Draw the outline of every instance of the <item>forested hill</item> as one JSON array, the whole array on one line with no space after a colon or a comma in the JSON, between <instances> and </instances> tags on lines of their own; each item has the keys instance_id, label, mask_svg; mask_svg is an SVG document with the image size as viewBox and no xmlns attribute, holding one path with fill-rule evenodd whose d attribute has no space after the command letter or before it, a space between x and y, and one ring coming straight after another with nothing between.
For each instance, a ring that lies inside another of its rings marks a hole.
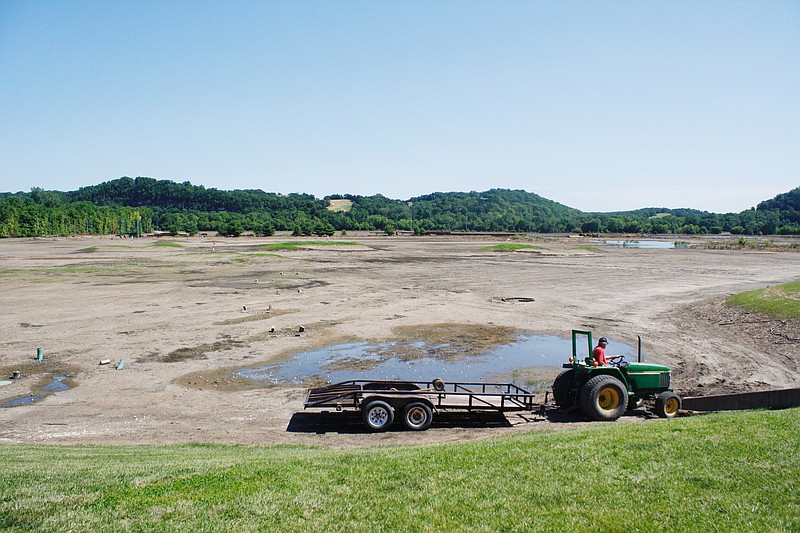
<instances>
[{"instance_id":1,"label":"forested hill","mask_svg":"<svg viewBox=\"0 0 800 533\"><path fill-rule=\"evenodd\" d=\"M786 221L800 226L800 186L786 193L779 194L773 199L764 201L758 204L757 210L762 211L770 211L780 213L780 216Z\"/></svg>"},{"instance_id":2,"label":"forested hill","mask_svg":"<svg viewBox=\"0 0 800 533\"><path fill-rule=\"evenodd\" d=\"M134 178L123 177L118 179L91 186L83 187L75 191L65 193L65 198L71 201L87 201L96 205L142 207L203 211L227 211L241 213L263 210L270 211L295 208L306 212L310 215L317 215L316 210L325 210L328 202L317 200L313 195L303 194L280 195L275 193L267 193L261 190L238 190L226 191L193 185L189 182L177 183L172 181L141 177Z\"/></svg>"},{"instance_id":3,"label":"forested hill","mask_svg":"<svg viewBox=\"0 0 800 533\"><path fill-rule=\"evenodd\" d=\"M249 231L259 235L269 235L277 231L291 231L297 235L330 235L337 231L360 230L384 231L391 234L401 230L421 233L433 231L530 232L561 232L668 233L800 234L800 188L760 203L757 208L738 213L717 214L687 209L650 208L618 213L585 213L523 190L493 189L481 192L433 193L403 201L382 196L336 195L322 199L306 194L280 194L254 190L223 190L144 177L118 179L68 192L50 191L34 188L28 193L0 193L0 237L107 233L138 234L159 230L192 234L202 231L218 231L224 234L236 235Z\"/></svg>"},{"instance_id":4,"label":"forested hill","mask_svg":"<svg viewBox=\"0 0 800 533\"><path fill-rule=\"evenodd\" d=\"M87 201L97 205L144 206L171 209L203 211L227 211L245 214L250 212L267 211L271 213L299 211L313 217L320 217L329 205L328 199L345 199L353 203L350 213L362 222L365 216L381 216L394 220L410 219L431 220L436 229L458 228L465 222L468 229L471 221L485 231L487 223L498 231L507 231L521 224L520 230L529 231L530 224L541 225L561 219L580 216L581 212L525 191L496 189L480 193L434 193L405 201L390 199L380 194L368 197L353 195L335 195L319 201L309 194L295 194L283 195L256 190L222 191L185 182L180 184L170 181L139 177L135 179L125 177L94 186L86 187L65 194L70 201Z\"/></svg>"}]
</instances>

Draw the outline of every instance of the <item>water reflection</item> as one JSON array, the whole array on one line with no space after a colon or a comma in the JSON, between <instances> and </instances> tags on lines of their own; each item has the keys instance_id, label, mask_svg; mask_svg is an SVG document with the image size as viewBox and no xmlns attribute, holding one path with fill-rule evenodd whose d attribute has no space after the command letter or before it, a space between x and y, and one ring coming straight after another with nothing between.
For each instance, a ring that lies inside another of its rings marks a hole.
<instances>
[{"instance_id":1,"label":"water reflection","mask_svg":"<svg viewBox=\"0 0 800 533\"><path fill-rule=\"evenodd\" d=\"M27 396L8 401L2 404L2 407L12 407L24 405L29 405L41 399L43 396Z\"/></svg>"},{"instance_id":2,"label":"water reflection","mask_svg":"<svg viewBox=\"0 0 800 533\"><path fill-rule=\"evenodd\" d=\"M65 376L55 376L52 382L46 385L41 389L44 391L53 391L51 392L69 390L70 387L62 381L68 378Z\"/></svg>"}]
</instances>

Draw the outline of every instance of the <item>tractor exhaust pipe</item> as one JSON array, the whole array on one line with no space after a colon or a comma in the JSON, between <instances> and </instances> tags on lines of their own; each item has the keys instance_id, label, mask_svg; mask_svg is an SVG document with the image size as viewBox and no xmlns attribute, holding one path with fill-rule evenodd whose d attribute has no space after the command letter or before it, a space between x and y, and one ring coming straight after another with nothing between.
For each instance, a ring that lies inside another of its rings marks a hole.
<instances>
[{"instance_id":1,"label":"tractor exhaust pipe","mask_svg":"<svg viewBox=\"0 0 800 533\"><path fill-rule=\"evenodd\" d=\"M638 339L638 362L641 363L643 362L642 345L642 339L640 335L637 335Z\"/></svg>"}]
</instances>

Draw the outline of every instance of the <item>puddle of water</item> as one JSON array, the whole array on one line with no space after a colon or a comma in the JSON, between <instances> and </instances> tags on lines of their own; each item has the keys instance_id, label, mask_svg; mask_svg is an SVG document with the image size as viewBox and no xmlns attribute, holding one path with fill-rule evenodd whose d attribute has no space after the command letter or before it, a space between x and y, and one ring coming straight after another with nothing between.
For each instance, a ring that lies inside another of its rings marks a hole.
<instances>
[{"instance_id":1,"label":"puddle of water","mask_svg":"<svg viewBox=\"0 0 800 533\"><path fill-rule=\"evenodd\" d=\"M268 381L275 384L286 383L301 383L303 379L322 377L332 383L354 379L373 379L427 381L437 377L447 381L473 381L490 380L492 375L509 373L518 369L540 366L558 366L567 361L572 352L571 339L547 335L521 336L518 342L498 347L486 354L463 356L456 360L444 359L440 355L442 351L446 352L446 345L433 346L422 343L405 343L399 342L373 343L365 342L342 344L297 354L290 361L238 371L239 376L251 379ZM413 359L385 356L393 351L400 352L409 345L420 349L429 356ZM613 353L624 355L630 360L636 360L635 348L612 341ZM584 346L579 346L579 350L587 350Z\"/></svg>"},{"instance_id":2,"label":"puddle of water","mask_svg":"<svg viewBox=\"0 0 800 533\"><path fill-rule=\"evenodd\" d=\"M673 242L661 240L606 240L604 241L600 241L608 245L616 247L651 249L663 249L686 248L691 247L691 243Z\"/></svg>"},{"instance_id":3,"label":"puddle of water","mask_svg":"<svg viewBox=\"0 0 800 533\"><path fill-rule=\"evenodd\" d=\"M64 383L63 380L67 379L67 376L55 376L51 382L43 387L42 386L42 391L51 392L56 392L69 390L70 386ZM31 404L42 399L45 395L31 395L7 401L0 406L5 408Z\"/></svg>"},{"instance_id":4,"label":"puddle of water","mask_svg":"<svg viewBox=\"0 0 800 533\"><path fill-rule=\"evenodd\" d=\"M68 377L64 376L55 376L52 382L46 385L41 389L44 391L63 391L68 390L71 388L66 384L62 382Z\"/></svg>"},{"instance_id":5,"label":"puddle of water","mask_svg":"<svg viewBox=\"0 0 800 533\"><path fill-rule=\"evenodd\" d=\"M2 404L2 407L13 407L23 405L29 405L41 399L43 396L27 396L25 397L19 398L12 400L6 402Z\"/></svg>"}]
</instances>

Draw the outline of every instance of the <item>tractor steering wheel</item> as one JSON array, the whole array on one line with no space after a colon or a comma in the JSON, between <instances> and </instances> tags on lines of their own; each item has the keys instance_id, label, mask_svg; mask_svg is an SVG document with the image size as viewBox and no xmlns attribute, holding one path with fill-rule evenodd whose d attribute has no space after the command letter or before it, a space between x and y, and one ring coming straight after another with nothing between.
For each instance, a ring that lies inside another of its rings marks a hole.
<instances>
[{"instance_id":1,"label":"tractor steering wheel","mask_svg":"<svg viewBox=\"0 0 800 533\"><path fill-rule=\"evenodd\" d=\"M615 355L617 356L613 356L607 357L607 359L612 365L616 366L620 366L620 365L624 360L624 356L622 355Z\"/></svg>"}]
</instances>

